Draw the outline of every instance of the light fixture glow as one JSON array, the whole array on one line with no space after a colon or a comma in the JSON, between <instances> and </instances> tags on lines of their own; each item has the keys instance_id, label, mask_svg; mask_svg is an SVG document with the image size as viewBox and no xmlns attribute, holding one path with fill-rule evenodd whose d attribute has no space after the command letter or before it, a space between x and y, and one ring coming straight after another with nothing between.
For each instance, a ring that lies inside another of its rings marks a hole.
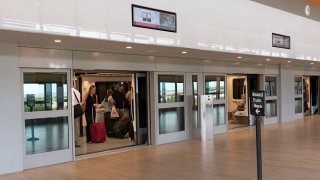
<instances>
[{"instance_id":1,"label":"light fixture glow","mask_svg":"<svg viewBox=\"0 0 320 180\"><path fill-rule=\"evenodd\" d=\"M311 62L310 64L313 65L315 63Z\"/></svg>"},{"instance_id":2,"label":"light fixture glow","mask_svg":"<svg viewBox=\"0 0 320 180\"><path fill-rule=\"evenodd\" d=\"M182 51L182 54L187 54L187 51Z\"/></svg>"},{"instance_id":3,"label":"light fixture glow","mask_svg":"<svg viewBox=\"0 0 320 180\"><path fill-rule=\"evenodd\" d=\"M266 59L266 61L270 61L272 59L267 58L269 59Z\"/></svg>"},{"instance_id":4,"label":"light fixture glow","mask_svg":"<svg viewBox=\"0 0 320 180\"><path fill-rule=\"evenodd\" d=\"M288 63L289 63L293 62L289 60Z\"/></svg>"},{"instance_id":5,"label":"light fixture glow","mask_svg":"<svg viewBox=\"0 0 320 180\"><path fill-rule=\"evenodd\" d=\"M63 41L59 39L57 39L53 41L56 43L61 43Z\"/></svg>"},{"instance_id":6,"label":"light fixture glow","mask_svg":"<svg viewBox=\"0 0 320 180\"><path fill-rule=\"evenodd\" d=\"M239 59L242 59L242 57L240 56L236 57Z\"/></svg>"},{"instance_id":7,"label":"light fixture glow","mask_svg":"<svg viewBox=\"0 0 320 180\"><path fill-rule=\"evenodd\" d=\"M126 49L132 49L132 47L131 46L127 46Z\"/></svg>"}]
</instances>

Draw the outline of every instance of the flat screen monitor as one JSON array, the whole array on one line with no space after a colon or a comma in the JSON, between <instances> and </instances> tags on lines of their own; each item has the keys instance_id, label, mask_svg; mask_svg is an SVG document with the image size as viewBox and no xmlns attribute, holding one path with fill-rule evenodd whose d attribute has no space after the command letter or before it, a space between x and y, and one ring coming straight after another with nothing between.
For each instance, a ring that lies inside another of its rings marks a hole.
<instances>
[{"instance_id":1,"label":"flat screen monitor","mask_svg":"<svg viewBox=\"0 0 320 180\"><path fill-rule=\"evenodd\" d=\"M176 13L160 10L155 9L136 5L132 5L132 26L158 30L166 31L171 32L177 32L177 24Z\"/></svg>"},{"instance_id":2,"label":"flat screen monitor","mask_svg":"<svg viewBox=\"0 0 320 180\"><path fill-rule=\"evenodd\" d=\"M272 46L275 47L279 48L290 49L290 36L287 36L273 33L272 36Z\"/></svg>"}]
</instances>

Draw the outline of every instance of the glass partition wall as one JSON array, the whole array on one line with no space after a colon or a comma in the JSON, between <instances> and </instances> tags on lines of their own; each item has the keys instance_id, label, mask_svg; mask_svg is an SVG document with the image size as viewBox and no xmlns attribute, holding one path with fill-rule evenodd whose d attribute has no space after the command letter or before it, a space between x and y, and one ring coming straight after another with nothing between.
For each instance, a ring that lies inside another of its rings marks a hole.
<instances>
[{"instance_id":1,"label":"glass partition wall","mask_svg":"<svg viewBox=\"0 0 320 180\"><path fill-rule=\"evenodd\" d=\"M266 118L264 122L265 125L278 123L278 100L277 102L278 97L277 88L277 76L265 76L264 87L265 85L265 112Z\"/></svg>"},{"instance_id":2,"label":"glass partition wall","mask_svg":"<svg viewBox=\"0 0 320 180\"><path fill-rule=\"evenodd\" d=\"M206 74L204 83L205 89L205 95L213 95L214 102L213 106L214 114L214 120L213 118L214 124L214 133L217 134L223 133L227 132L226 113L226 80L226 76L222 75L212 75Z\"/></svg>"},{"instance_id":3,"label":"glass partition wall","mask_svg":"<svg viewBox=\"0 0 320 180\"><path fill-rule=\"evenodd\" d=\"M70 115L71 105L68 99L70 96L70 82L69 80L70 74L68 70L59 70L23 69L21 74L23 81L22 87L23 111L22 116L24 120L25 154L24 152L25 166L26 169L52 164L64 162L72 160L72 143L71 139L72 135Z\"/></svg>"},{"instance_id":4,"label":"glass partition wall","mask_svg":"<svg viewBox=\"0 0 320 180\"><path fill-rule=\"evenodd\" d=\"M186 129L185 102L185 74L167 74L157 74L157 92L158 96L157 101L158 101L157 105L158 139L158 144L160 144L182 140L187 139Z\"/></svg>"},{"instance_id":5,"label":"glass partition wall","mask_svg":"<svg viewBox=\"0 0 320 180\"><path fill-rule=\"evenodd\" d=\"M294 82L295 99L295 114L301 114L303 112L302 108L303 108L302 104L303 100L303 77L301 76L296 76Z\"/></svg>"}]
</instances>

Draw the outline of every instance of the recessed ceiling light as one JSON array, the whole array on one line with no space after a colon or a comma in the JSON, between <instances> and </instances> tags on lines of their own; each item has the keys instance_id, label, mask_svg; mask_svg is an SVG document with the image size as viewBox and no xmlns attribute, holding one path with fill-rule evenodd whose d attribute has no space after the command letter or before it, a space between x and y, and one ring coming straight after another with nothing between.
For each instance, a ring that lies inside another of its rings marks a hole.
<instances>
[{"instance_id":1,"label":"recessed ceiling light","mask_svg":"<svg viewBox=\"0 0 320 180\"><path fill-rule=\"evenodd\" d=\"M184 54L187 54L187 51L183 51L180 53Z\"/></svg>"},{"instance_id":2,"label":"recessed ceiling light","mask_svg":"<svg viewBox=\"0 0 320 180\"><path fill-rule=\"evenodd\" d=\"M288 63L289 63L293 62L289 60Z\"/></svg>"},{"instance_id":3,"label":"recessed ceiling light","mask_svg":"<svg viewBox=\"0 0 320 180\"><path fill-rule=\"evenodd\" d=\"M57 39L53 41L56 43L61 43L63 41L59 39Z\"/></svg>"},{"instance_id":4,"label":"recessed ceiling light","mask_svg":"<svg viewBox=\"0 0 320 180\"><path fill-rule=\"evenodd\" d=\"M313 65L315 63L311 62L310 64Z\"/></svg>"},{"instance_id":5,"label":"recessed ceiling light","mask_svg":"<svg viewBox=\"0 0 320 180\"><path fill-rule=\"evenodd\" d=\"M132 47L131 46L127 46L126 49L132 49Z\"/></svg>"},{"instance_id":6,"label":"recessed ceiling light","mask_svg":"<svg viewBox=\"0 0 320 180\"><path fill-rule=\"evenodd\" d=\"M270 61L272 59L267 58L269 59L266 59L266 61Z\"/></svg>"},{"instance_id":7,"label":"recessed ceiling light","mask_svg":"<svg viewBox=\"0 0 320 180\"><path fill-rule=\"evenodd\" d=\"M240 56L236 57L239 59L242 59L242 57Z\"/></svg>"}]
</instances>

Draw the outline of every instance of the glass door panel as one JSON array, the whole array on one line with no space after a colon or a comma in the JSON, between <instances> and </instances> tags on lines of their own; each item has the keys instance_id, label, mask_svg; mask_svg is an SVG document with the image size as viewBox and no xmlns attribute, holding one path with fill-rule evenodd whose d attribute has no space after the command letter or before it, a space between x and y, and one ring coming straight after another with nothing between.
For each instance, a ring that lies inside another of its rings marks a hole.
<instances>
[{"instance_id":1,"label":"glass door panel","mask_svg":"<svg viewBox=\"0 0 320 180\"><path fill-rule=\"evenodd\" d=\"M264 122L265 125L278 123L279 122L278 117L278 107L277 102L278 104L277 98L278 100L277 91L277 76L272 76L268 75L270 76L265 76L265 79L264 83L266 100L265 103L265 110L266 118Z\"/></svg>"},{"instance_id":2,"label":"glass door panel","mask_svg":"<svg viewBox=\"0 0 320 180\"><path fill-rule=\"evenodd\" d=\"M158 138L157 139L157 144L169 143L188 139L187 138L187 129L186 118L185 113L186 115L185 100L185 75L177 73L178 74L172 74L162 73L157 75L157 90L158 95L157 112L156 111L157 119L157 127L158 125L157 134Z\"/></svg>"},{"instance_id":3,"label":"glass door panel","mask_svg":"<svg viewBox=\"0 0 320 180\"><path fill-rule=\"evenodd\" d=\"M22 97L24 110L23 115L24 123L25 145L25 167L26 169L48 165L70 161L73 159L71 139L72 130L71 128L70 115L71 105L69 99L69 93L70 81L69 83L70 73L66 70L51 70L29 69L22 69L22 75L23 83L22 87L23 91Z\"/></svg>"},{"instance_id":4,"label":"glass door panel","mask_svg":"<svg viewBox=\"0 0 320 180\"><path fill-rule=\"evenodd\" d=\"M205 75L205 94L208 95L213 95L214 101L213 110L214 108L214 120L213 118L215 128L214 129L214 133L217 134L223 133L227 132L226 113L226 86L225 88L226 83L225 82L226 76L216 75Z\"/></svg>"}]
</instances>

